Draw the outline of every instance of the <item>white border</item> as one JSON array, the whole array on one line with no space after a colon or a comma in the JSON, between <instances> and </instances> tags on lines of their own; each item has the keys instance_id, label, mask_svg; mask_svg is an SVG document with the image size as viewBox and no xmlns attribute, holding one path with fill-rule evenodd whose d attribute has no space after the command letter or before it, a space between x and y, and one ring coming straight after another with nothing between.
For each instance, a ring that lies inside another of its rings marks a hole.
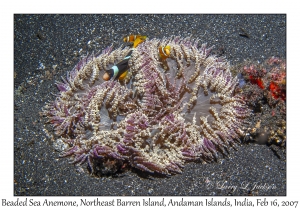
<instances>
[{"instance_id":1,"label":"white border","mask_svg":"<svg viewBox=\"0 0 300 210\"><path fill-rule=\"evenodd\" d=\"M1 150L0 155L1 166L0 179L0 199L4 198L15 200L18 198L13 196L13 117L13 33L13 15L16 13L115 13L211 13L238 13L242 14L247 13L287 13L287 67L288 71L287 86L287 118L288 122L287 133L287 145L288 149L287 156L287 197L267 197L268 200L276 199L281 200L299 200L299 193L300 185L297 177L300 173L299 164L299 140L297 130L299 130L299 116L298 107L299 87L295 86L299 83L300 76L299 59L299 12L296 10L297 6L290 2L286 1L267 0L263 1L253 0L247 0L243 1L239 0L229 1L220 0L208 1L175 1L159 1L155 0L147 1L138 1L134 0L128 1L70 1L54 0L50 1L32 0L23 1L20 0L1 3L1 34L1 51L1 81L0 85L1 95L1 114L0 127L1 131L0 146ZM48 197L49 200L79 200L79 197ZM144 197L125 197L122 199L131 200L140 200ZM183 197L188 200L197 200L199 197ZM36 197L33 199L43 201L44 197ZM108 200L112 199L112 197L101 197L101 199ZM261 197L250 198L246 198L254 201ZM223 200L223 197L214 197L218 200ZM122 207L122 209L132 209L132 207ZM174 199L181 200L181 197L174 197ZM158 200L161 197L152 197ZM202 197L203 200L210 197ZM229 198L233 202L234 198ZM211 209L216 209L220 207L215 207ZM171 197L165 197L166 200Z\"/></svg>"}]
</instances>

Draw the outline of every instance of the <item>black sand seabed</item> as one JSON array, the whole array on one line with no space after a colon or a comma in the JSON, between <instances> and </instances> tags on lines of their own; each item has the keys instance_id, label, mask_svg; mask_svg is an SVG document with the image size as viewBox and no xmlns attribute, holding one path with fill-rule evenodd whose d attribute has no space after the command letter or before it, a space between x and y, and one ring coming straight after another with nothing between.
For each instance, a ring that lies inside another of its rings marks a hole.
<instances>
[{"instance_id":1,"label":"black sand seabed","mask_svg":"<svg viewBox=\"0 0 300 210\"><path fill-rule=\"evenodd\" d=\"M232 150L229 156L214 163L209 164L193 163L186 164L182 174L174 175L169 178L147 177L134 171L125 172L118 177L109 177L95 178L86 173L77 172L73 165L68 164L69 158L58 158L58 153L53 149L52 144L43 131L45 120L39 114L45 102L55 98L49 92L57 92L54 82L59 79L79 61L81 55L101 50L113 43L116 48L122 44L122 36L130 34L145 34L150 38L174 35L197 37L210 46L215 45L215 53L225 56L233 64L237 64L247 59L261 62L273 55L285 58L286 54L286 15L14 15L14 70L15 74L14 85L14 195L88 195L123 196L138 195L149 196L158 195L163 196L220 195L224 196L229 195L286 195L286 161L284 157L278 158L267 145L247 144L242 144L237 151ZM251 190L241 189L246 183L250 189L256 184L273 187L267 190ZM245 32L249 34L249 38L238 35ZM235 191L231 186L238 186Z\"/></svg>"}]
</instances>

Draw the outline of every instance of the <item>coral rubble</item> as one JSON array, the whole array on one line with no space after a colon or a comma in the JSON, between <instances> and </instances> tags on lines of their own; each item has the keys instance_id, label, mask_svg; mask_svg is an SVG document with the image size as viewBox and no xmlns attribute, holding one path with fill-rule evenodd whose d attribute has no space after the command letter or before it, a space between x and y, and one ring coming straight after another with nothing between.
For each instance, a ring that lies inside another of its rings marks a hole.
<instances>
[{"instance_id":1,"label":"coral rubble","mask_svg":"<svg viewBox=\"0 0 300 210\"><path fill-rule=\"evenodd\" d=\"M271 57L261 64L255 65L252 63L243 67L240 71L241 75L240 80L245 80L245 82L241 88L241 93L244 99L251 109L252 107L254 111L252 118L251 116L252 125L250 125L245 139L248 141L252 140L261 143L266 143L272 146L275 145L285 148L286 142L286 64L284 60L277 57Z\"/></svg>"},{"instance_id":2,"label":"coral rubble","mask_svg":"<svg viewBox=\"0 0 300 210\"><path fill-rule=\"evenodd\" d=\"M103 81L102 76L104 71L123 58L131 50L127 47L113 50L111 46L98 55L93 54L81 60L62 82L57 82L59 93L54 101L47 104L44 108L44 113L53 125L57 138L56 143L62 151L61 156L71 156L74 164L80 164L87 162L92 173L97 174L104 168L115 171L128 165L135 168L151 173L155 172L168 175L181 172L185 162L196 160L209 161L217 158L218 153L228 154L228 147L234 147L246 130L246 119L251 114L242 96L235 91L238 84L238 77L232 77L229 69L230 65L224 58L210 55L211 48L207 48L206 43L198 48L198 41L190 38L171 37L173 38L147 40L133 50L129 64L130 69L125 79L121 81ZM169 57L164 60L159 56L158 49L162 46L169 46Z\"/></svg>"}]
</instances>

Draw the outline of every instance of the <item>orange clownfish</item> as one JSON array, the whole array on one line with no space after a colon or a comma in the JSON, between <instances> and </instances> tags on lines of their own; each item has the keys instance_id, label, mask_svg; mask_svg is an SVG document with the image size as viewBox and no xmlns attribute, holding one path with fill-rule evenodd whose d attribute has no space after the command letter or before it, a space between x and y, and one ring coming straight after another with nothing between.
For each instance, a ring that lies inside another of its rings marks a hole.
<instances>
[{"instance_id":1,"label":"orange clownfish","mask_svg":"<svg viewBox=\"0 0 300 210\"><path fill-rule=\"evenodd\" d=\"M159 55L162 60L165 60L170 57L170 53L171 47L169 45L165 46L166 47L160 46L158 49Z\"/></svg>"},{"instance_id":2,"label":"orange clownfish","mask_svg":"<svg viewBox=\"0 0 300 210\"><path fill-rule=\"evenodd\" d=\"M124 43L125 42L134 42L137 38L144 39L144 41L147 37L148 36L136 35L130 35L123 38Z\"/></svg>"},{"instance_id":3,"label":"orange clownfish","mask_svg":"<svg viewBox=\"0 0 300 210\"><path fill-rule=\"evenodd\" d=\"M147 36L137 35L130 35L123 38L123 40L124 42L128 42L133 43L133 47L136 48L138 45L146 40Z\"/></svg>"}]
</instances>

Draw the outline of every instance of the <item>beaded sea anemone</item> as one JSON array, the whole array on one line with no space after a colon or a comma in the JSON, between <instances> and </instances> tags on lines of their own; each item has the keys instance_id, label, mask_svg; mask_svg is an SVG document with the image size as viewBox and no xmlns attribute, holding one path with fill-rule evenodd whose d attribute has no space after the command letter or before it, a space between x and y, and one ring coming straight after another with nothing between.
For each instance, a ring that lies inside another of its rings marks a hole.
<instances>
[{"instance_id":1,"label":"beaded sea anemone","mask_svg":"<svg viewBox=\"0 0 300 210\"><path fill-rule=\"evenodd\" d=\"M57 136L56 145L62 151L61 156L71 156L74 164L81 164L87 162L91 172L95 174L99 167L114 168L129 166L152 173L172 174L181 172L185 162L196 160L209 161L215 159L219 153L228 154L228 147L234 147L239 140L244 135L245 119L250 113L241 96L234 91L239 81L232 76L229 69L230 65L224 58L210 55L211 48L207 48L205 44L198 48L198 41L187 38L174 37L166 39L148 39L133 50L129 63L129 70L125 79L121 81L115 80L103 81L102 76L111 66L124 58L132 48L127 47L113 50L111 46L98 55L93 54L81 60L62 82L57 82L57 86L60 92L54 101L47 104L44 109L44 113L53 125ZM163 61L159 55L158 50L159 46L169 46L170 52L169 57Z\"/></svg>"}]
</instances>

